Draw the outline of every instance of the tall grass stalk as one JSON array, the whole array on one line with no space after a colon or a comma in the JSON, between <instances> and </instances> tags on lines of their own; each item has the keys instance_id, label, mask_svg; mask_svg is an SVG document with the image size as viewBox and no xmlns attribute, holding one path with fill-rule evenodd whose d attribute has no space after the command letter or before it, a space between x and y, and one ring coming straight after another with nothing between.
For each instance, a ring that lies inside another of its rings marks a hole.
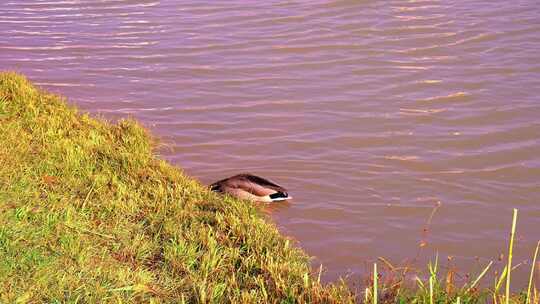
<instances>
[{"instance_id":1,"label":"tall grass stalk","mask_svg":"<svg viewBox=\"0 0 540 304\"><path fill-rule=\"evenodd\" d=\"M508 304L510 303L510 289L512 265L513 246L516 227L517 215L518 210L515 207L513 210L513 216L511 234L510 238L508 254L507 271L506 283L505 298L505 303Z\"/></svg>"},{"instance_id":2,"label":"tall grass stalk","mask_svg":"<svg viewBox=\"0 0 540 304\"><path fill-rule=\"evenodd\" d=\"M466 293L467 293L473 289L487 272L492 265L493 263L493 261L489 261L491 262L486 266L482 272L471 285L467 290Z\"/></svg>"},{"instance_id":3,"label":"tall grass stalk","mask_svg":"<svg viewBox=\"0 0 540 304\"><path fill-rule=\"evenodd\" d=\"M430 290L429 295L430 293L430 304L433 304L433 286L434 282L433 284L434 277L432 275L429 279L429 284Z\"/></svg>"},{"instance_id":4,"label":"tall grass stalk","mask_svg":"<svg viewBox=\"0 0 540 304\"><path fill-rule=\"evenodd\" d=\"M529 279L527 293L527 298L526 303L529 304L531 301L531 289L536 266L536 261L540 245L540 241L538 241L533 258Z\"/></svg>"},{"instance_id":5,"label":"tall grass stalk","mask_svg":"<svg viewBox=\"0 0 540 304\"><path fill-rule=\"evenodd\" d=\"M370 291L368 287L366 287L365 290L364 299L364 303L367 304L368 304L369 296Z\"/></svg>"},{"instance_id":6,"label":"tall grass stalk","mask_svg":"<svg viewBox=\"0 0 540 304\"><path fill-rule=\"evenodd\" d=\"M438 266L438 254L437 252L434 265L431 264L431 261L428 265L429 270L430 274L429 281L429 290L430 300L430 304L433 304L433 295L434 283L437 278Z\"/></svg>"},{"instance_id":7,"label":"tall grass stalk","mask_svg":"<svg viewBox=\"0 0 540 304\"><path fill-rule=\"evenodd\" d=\"M377 267L377 263L374 263L373 274L373 304L377 304L378 292L378 280Z\"/></svg>"},{"instance_id":8,"label":"tall grass stalk","mask_svg":"<svg viewBox=\"0 0 540 304\"><path fill-rule=\"evenodd\" d=\"M493 295L494 293L494 298L495 300L498 296L498 294L504 280L505 280L507 272L507 267L506 265L497 281L496 279Z\"/></svg>"}]
</instances>

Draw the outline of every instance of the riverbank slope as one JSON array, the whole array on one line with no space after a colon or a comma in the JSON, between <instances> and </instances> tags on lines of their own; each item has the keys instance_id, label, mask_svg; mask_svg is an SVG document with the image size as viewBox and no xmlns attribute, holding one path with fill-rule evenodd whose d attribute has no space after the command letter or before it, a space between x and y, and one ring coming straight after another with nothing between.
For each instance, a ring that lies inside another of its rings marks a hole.
<instances>
[{"instance_id":1,"label":"riverbank slope","mask_svg":"<svg viewBox=\"0 0 540 304\"><path fill-rule=\"evenodd\" d=\"M14 73L0 73L0 80L0 238L0 302L159 302L241 303L348 302L353 300L344 285L321 286L310 273L308 257L277 231L252 205L229 198L219 197L175 167L154 157L152 138L136 121L124 120L114 124L79 113L62 98L38 89L22 76Z\"/></svg>"},{"instance_id":2,"label":"riverbank slope","mask_svg":"<svg viewBox=\"0 0 540 304\"><path fill-rule=\"evenodd\" d=\"M62 98L34 87L25 77L15 73L0 73L0 303L122 303L126 302L223 303L351 303L357 300L370 303L483 303L491 301L501 303L505 297L502 288L506 272L502 271L493 288L477 288L492 263L463 286L455 286L453 269L442 274L437 262L430 264L428 275L419 275L411 282L384 259L387 275L371 276L363 283L368 287L355 294L342 282L323 286L310 269L307 255L279 232L254 205L227 197L218 196L177 168L156 157L153 151L155 143L146 130L133 120L122 120L115 124L79 113ZM538 303L538 292L532 283L533 265L528 288L530 303ZM526 303L526 291L521 291L511 297L511 303Z\"/></svg>"}]
</instances>

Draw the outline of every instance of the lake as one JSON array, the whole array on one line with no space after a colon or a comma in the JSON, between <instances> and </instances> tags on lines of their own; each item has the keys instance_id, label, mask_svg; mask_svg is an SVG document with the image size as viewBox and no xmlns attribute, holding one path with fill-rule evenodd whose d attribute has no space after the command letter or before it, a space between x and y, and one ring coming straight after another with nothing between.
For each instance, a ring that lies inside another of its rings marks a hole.
<instances>
[{"instance_id":1,"label":"lake","mask_svg":"<svg viewBox=\"0 0 540 304\"><path fill-rule=\"evenodd\" d=\"M513 207L519 209L515 264L530 258L540 234L540 7L538 1L448 1L426 0L392 1L248 1L60 0L6 0L0 8L0 68L20 71L44 88L63 95L83 110L113 120L125 117L137 118L162 140L159 154L205 184L241 172L253 172L287 187L294 201L270 207L270 216L283 233L293 238L314 258L314 268L323 263L326 282L347 275L357 281L381 255L396 265L411 261L421 268L438 253L443 266L452 265L474 276L492 259L500 270L499 254L506 254ZM524 288L529 265L519 267L512 278Z\"/></svg>"}]
</instances>

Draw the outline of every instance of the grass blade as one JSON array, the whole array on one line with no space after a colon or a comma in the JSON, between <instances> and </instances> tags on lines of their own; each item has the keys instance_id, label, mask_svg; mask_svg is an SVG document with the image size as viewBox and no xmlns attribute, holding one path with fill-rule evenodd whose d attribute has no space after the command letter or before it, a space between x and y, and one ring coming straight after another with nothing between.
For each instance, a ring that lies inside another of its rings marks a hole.
<instances>
[{"instance_id":1,"label":"grass blade","mask_svg":"<svg viewBox=\"0 0 540 304\"><path fill-rule=\"evenodd\" d=\"M492 265L493 263L493 261L490 261L490 262L484 269L481 273L471 285L467 290L466 293L467 293L473 289L476 285L482 278L486 273Z\"/></svg>"},{"instance_id":2,"label":"grass blade","mask_svg":"<svg viewBox=\"0 0 540 304\"><path fill-rule=\"evenodd\" d=\"M323 268L322 264L320 264L319 271L317 279L317 284L320 284L321 275L322 271L322 266Z\"/></svg>"},{"instance_id":3,"label":"grass blade","mask_svg":"<svg viewBox=\"0 0 540 304\"><path fill-rule=\"evenodd\" d=\"M507 266L506 288L505 293L505 303L508 304L510 303L510 288L512 264L513 245L516 227L517 213L518 211L515 207L513 210L513 214L512 227L509 245L508 259Z\"/></svg>"},{"instance_id":4,"label":"grass blade","mask_svg":"<svg viewBox=\"0 0 540 304\"><path fill-rule=\"evenodd\" d=\"M505 266L502 273L497 282L495 286L495 292L498 293L498 291L500 288L504 279L506 278L507 270L508 268Z\"/></svg>"},{"instance_id":5,"label":"grass blade","mask_svg":"<svg viewBox=\"0 0 540 304\"><path fill-rule=\"evenodd\" d=\"M378 290L377 291L378 287L377 281L378 279L377 269L377 265L378 264L374 263L373 281L373 286L374 284L373 291L373 304L377 304Z\"/></svg>"},{"instance_id":6,"label":"grass blade","mask_svg":"<svg viewBox=\"0 0 540 304\"><path fill-rule=\"evenodd\" d=\"M540 245L540 241L538 241L533 258L530 275L528 285L527 294L527 298L526 303L529 304L531 303L531 289L534 275L536 266L536 260L538 253L538 252Z\"/></svg>"},{"instance_id":7,"label":"grass blade","mask_svg":"<svg viewBox=\"0 0 540 304\"><path fill-rule=\"evenodd\" d=\"M425 291L425 286L424 284L419 277L416 277L415 279L419 287L424 291Z\"/></svg>"},{"instance_id":8,"label":"grass blade","mask_svg":"<svg viewBox=\"0 0 540 304\"><path fill-rule=\"evenodd\" d=\"M432 275L429 279L430 295L430 304L433 304L433 277Z\"/></svg>"}]
</instances>

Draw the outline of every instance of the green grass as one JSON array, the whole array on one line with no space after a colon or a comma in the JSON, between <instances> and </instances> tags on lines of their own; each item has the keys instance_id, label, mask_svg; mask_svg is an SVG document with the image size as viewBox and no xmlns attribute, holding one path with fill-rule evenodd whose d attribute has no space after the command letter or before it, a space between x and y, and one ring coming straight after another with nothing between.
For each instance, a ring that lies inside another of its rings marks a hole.
<instances>
[{"instance_id":1,"label":"green grass","mask_svg":"<svg viewBox=\"0 0 540 304\"><path fill-rule=\"evenodd\" d=\"M153 156L153 139L136 121L124 120L114 124L79 113L61 98L36 88L22 76L14 73L0 73L0 303L230 303L351 303L356 301L372 303L480 303L507 300L499 290L505 278L505 272L497 279L493 288L477 288L490 266L467 285L458 287L453 283L451 270L442 275L438 260L429 265L427 275L419 275L414 284L408 284L402 273L389 266L373 276L361 293L354 293L343 281L327 285L320 284L320 273L310 270L308 256L278 232L254 205L227 197L218 196L177 168ZM527 297L525 291L512 296L510 303L523 303ZM531 303L538 304L538 293L535 287L530 293Z\"/></svg>"},{"instance_id":2,"label":"green grass","mask_svg":"<svg viewBox=\"0 0 540 304\"><path fill-rule=\"evenodd\" d=\"M37 89L22 76L12 73L1 73L0 78L0 234L0 303L27 302L73 303L104 302L129 302L244 303L351 302L353 297L343 284L323 286L313 279L307 256L284 237L251 204L217 196L176 168L154 157L152 140L145 130L134 121L126 120L113 124L78 113L61 98Z\"/></svg>"},{"instance_id":3,"label":"green grass","mask_svg":"<svg viewBox=\"0 0 540 304\"><path fill-rule=\"evenodd\" d=\"M510 291L511 273L508 269L514 270L517 266L512 268L513 244L516 231L517 215L517 209L514 209L510 234L507 261L500 273L495 270L494 277L494 284L490 286L485 283L481 285L482 280L486 281L487 273L492 269L493 261L488 262L484 268L474 276L469 278L460 284L456 282L457 273L449 257L449 266L443 274L437 255L434 261L429 263L426 271L415 269L408 265L397 268L384 258L379 258L386 267L386 276L383 281L382 276L377 276L377 264L374 264L373 278L368 282L364 294L364 303L390 303L455 304L476 303L515 304L519 303L540 304L540 295L536 287L533 283L535 274L540 268L540 264L536 264L540 241L538 241L532 260L527 289L524 288L513 294ZM506 288L503 294L500 289L506 279ZM414 280L414 284L410 284L407 280Z\"/></svg>"},{"instance_id":4,"label":"green grass","mask_svg":"<svg viewBox=\"0 0 540 304\"><path fill-rule=\"evenodd\" d=\"M457 274L455 268L447 266L445 272L441 271L441 266L437 255L434 261L429 263L426 271L417 270L409 266L399 267L394 266L384 258L379 258L386 267L386 278L377 277L377 269L374 263L373 279L368 283L364 293L364 303L378 303L404 303L441 304L491 303L498 304L514 304L521 303L540 304L540 295L536 287L533 283L533 278L537 268L540 264L536 264L536 259L540 245L540 240L533 255L528 286L511 295L509 287L511 280L509 269L513 270L512 263L514 236L516 232L517 214L517 209L514 209L510 234L507 261L499 275L495 271L493 287L485 283L481 285L480 282L486 281L488 271L492 269L493 261L491 261L478 273L459 285L455 278ZM500 291L502 284L506 280L505 292ZM410 278L414 278L414 284L407 283Z\"/></svg>"}]
</instances>

